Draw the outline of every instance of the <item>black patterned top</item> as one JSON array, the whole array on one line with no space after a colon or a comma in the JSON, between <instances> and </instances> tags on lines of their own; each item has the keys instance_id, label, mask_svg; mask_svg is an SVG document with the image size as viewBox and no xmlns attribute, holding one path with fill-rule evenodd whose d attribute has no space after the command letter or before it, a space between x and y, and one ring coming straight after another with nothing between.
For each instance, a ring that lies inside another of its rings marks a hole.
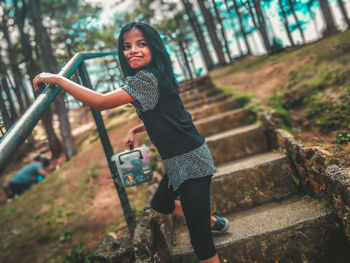
<instances>
[{"instance_id":1,"label":"black patterned top","mask_svg":"<svg viewBox=\"0 0 350 263\"><path fill-rule=\"evenodd\" d=\"M126 77L126 84L120 87L136 99L132 103L136 109L138 116L143 122L150 139L157 148L162 159L169 179L169 183L176 191L181 183L188 179L202 177L210 175L216 171L210 151L203 136L199 134L193 123L190 113L185 110L177 90L167 76L159 73L156 69L151 68L146 70L142 70L133 76Z\"/></svg>"}]
</instances>

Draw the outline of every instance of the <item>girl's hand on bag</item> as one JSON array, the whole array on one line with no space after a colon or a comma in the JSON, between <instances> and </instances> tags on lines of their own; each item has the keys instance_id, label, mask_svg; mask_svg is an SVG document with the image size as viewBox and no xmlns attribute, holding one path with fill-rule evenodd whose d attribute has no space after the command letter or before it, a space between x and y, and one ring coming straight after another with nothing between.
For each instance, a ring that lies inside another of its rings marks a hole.
<instances>
[{"instance_id":1,"label":"girl's hand on bag","mask_svg":"<svg viewBox=\"0 0 350 263\"><path fill-rule=\"evenodd\" d=\"M128 142L132 143L133 146L134 144L135 138L135 134L133 130L132 128L131 131L130 129L124 141L125 145L130 146L128 144L130 143Z\"/></svg>"},{"instance_id":2,"label":"girl's hand on bag","mask_svg":"<svg viewBox=\"0 0 350 263\"><path fill-rule=\"evenodd\" d=\"M58 84L58 82L61 78L62 77L56 74L49 73L43 72L36 76L33 81L33 86L35 91L38 91L38 84L43 83L54 84Z\"/></svg>"}]
</instances>

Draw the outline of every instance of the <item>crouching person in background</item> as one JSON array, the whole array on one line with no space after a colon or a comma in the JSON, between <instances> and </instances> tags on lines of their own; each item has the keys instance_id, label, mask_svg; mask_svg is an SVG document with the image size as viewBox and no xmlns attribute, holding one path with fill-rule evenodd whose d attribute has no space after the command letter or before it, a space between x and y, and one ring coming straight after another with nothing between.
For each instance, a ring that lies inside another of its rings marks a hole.
<instances>
[{"instance_id":1,"label":"crouching person in background","mask_svg":"<svg viewBox=\"0 0 350 263\"><path fill-rule=\"evenodd\" d=\"M27 165L22 168L15 176L5 183L4 189L9 198L15 195L19 195L26 190L30 188L35 184L43 180L47 175L45 168L50 164L50 160L45 157L41 156L37 156L34 161Z\"/></svg>"}]
</instances>

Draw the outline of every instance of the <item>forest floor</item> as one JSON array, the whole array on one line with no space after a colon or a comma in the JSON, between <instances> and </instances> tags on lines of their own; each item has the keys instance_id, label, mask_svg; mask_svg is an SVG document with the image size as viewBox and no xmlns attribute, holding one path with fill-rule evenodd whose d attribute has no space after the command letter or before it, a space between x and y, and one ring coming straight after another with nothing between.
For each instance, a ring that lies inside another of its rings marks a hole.
<instances>
[{"instance_id":1,"label":"forest floor","mask_svg":"<svg viewBox=\"0 0 350 263\"><path fill-rule=\"evenodd\" d=\"M268 56L249 57L225 67L214 70L210 74L214 84L233 96L247 96L251 98L249 107L255 111L263 109L274 109L279 117L281 127L287 130L295 136L297 140L308 146L314 146L319 147L328 152L332 162L348 167L350 166L350 73L350 29L329 38L300 47L290 48L280 53Z\"/></svg>"},{"instance_id":2,"label":"forest floor","mask_svg":"<svg viewBox=\"0 0 350 263\"><path fill-rule=\"evenodd\" d=\"M42 182L12 201L0 206L0 261L5 263L20 262L39 263L74 262L73 257L77 258L96 248L103 236L125 226L124 220L117 193L110 174L95 126L88 119L81 123L73 122L73 129L78 147L78 154L69 161L64 163L64 155L54 161L50 175ZM257 57L248 57L232 64L212 71L210 75L215 85L234 96L245 95L251 98L249 106L254 110L274 108L279 115L281 126L289 131L307 146L317 146L327 150L339 165L350 166L350 146L347 138L350 128L349 120L350 66L350 30L330 38L308 45L287 50L274 55ZM139 123L135 112L125 107L109 112L104 118L114 152L126 150L123 140L128 130ZM147 183L127 189L129 199L136 214L142 214L142 210L148 198ZM11 177L25 163L13 163L1 182ZM138 145L145 141L145 136L137 136ZM42 137L41 131L36 131L36 138ZM328 107L329 102L333 102L333 107ZM77 115L73 119L84 119ZM27 161L38 152L31 154Z\"/></svg>"},{"instance_id":3,"label":"forest floor","mask_svg":"<svg viewBox=\"0 0 350 263\"><path fill-rule=\"evenodd\" d=\"M126 225L116 189L113 182L95 126L88 123L73 130L78 147L78 154L66 163L64 155L54 161L50 168L55 170L49 174L48 178L23 194L0 207L0 237L2 241L0 247L0 262L9 263L28 262L32 263L51 262L67 262L71 263L78 262L90 251L95 249L100 242L103 235L110 234ZM109 117L105 117L106 125L111 143L115 153L123 151L127 148L123 142L128 130L139 123L134 110L118 110L115 112L111 112ZM134 213L137 215L141 214L148 198L148 190L147 183L126 189ZM14 162L3 180L10 178L23 163ZM143 144L144 136L137 136L136 145ZM40 140L40 129L37 133L38 142ZM30 154L35 156L38 152Z\"/></svg>"}]
</instances>

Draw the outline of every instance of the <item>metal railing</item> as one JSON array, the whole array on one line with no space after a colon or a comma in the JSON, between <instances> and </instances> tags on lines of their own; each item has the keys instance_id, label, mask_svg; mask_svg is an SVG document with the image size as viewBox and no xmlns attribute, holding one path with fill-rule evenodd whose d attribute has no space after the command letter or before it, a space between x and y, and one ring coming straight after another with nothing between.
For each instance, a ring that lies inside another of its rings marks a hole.
<instances>
[{"instance_id":1,"label":"metal railing","mask_svg":"<svg viewBox=\"0 0 350 263\"><path fill-rule=\"evenodd\" d=\"M23 115L6 133L0 140L0 174L4 171L11 158L16 152L35 127L45 111L62 88L55 86L53 87L46 87L33 103L26 111ZM91 109L95 121L108 163L114 183L118 193L128 227L130 232L133 230L135 223L135 219L132 212L126 192L120 179L116 165L111 159L113 154L113 150L105 128L101 113L93 109ZM84 61L88 59L116 55L116 52L102 52L98 53L92 52L80 52L73 57L62 69L58 74L67 78L70 78L77 70L83 85L91 89L92 87L90 79Z\"/></svg>"}]
</instances>

